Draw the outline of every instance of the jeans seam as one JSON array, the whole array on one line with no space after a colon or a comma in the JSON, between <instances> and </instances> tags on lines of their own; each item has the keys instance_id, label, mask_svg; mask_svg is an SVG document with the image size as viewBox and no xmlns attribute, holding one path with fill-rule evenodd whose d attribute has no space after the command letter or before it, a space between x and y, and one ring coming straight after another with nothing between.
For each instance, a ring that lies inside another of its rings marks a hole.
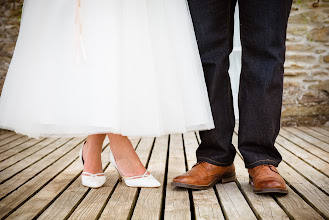
<instances>
[{"instance_id":1,"label":"jeans seam","mask_svg":"<svg viewBox=\"0 0 329 220\"><path fill-rule=\"evenodd\" d=\"M226 165L231 163L224 163L218 162L207 157L197 157L199 158L203 158L218 164L221 164Z\"/></svg>"},{"instance_id":2,"label":"jeans seam","mask_svg":"<svg viewBox=\"0 0 329 220\"><path fill-rule=\"evenodd\" d=\"M275 162L277 161L266 159L268 160L259 160L255 162L247 164L246 163L247 166L255 164L262 161L270 161L275 163L278 164L278 162Z\"/></svg>"}]
</instances>

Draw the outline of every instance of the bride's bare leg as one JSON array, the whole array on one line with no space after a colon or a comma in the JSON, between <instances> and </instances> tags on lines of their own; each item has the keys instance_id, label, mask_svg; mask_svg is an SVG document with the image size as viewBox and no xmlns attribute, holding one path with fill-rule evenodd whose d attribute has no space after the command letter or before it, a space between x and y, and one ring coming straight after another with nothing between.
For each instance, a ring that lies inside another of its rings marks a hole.
<instances>
[{"instance_id":1,"label":"bride's bare leg","mask_svg":"<svg viewBox=\"0 0 329 220\"><path fill-rule=\"evenodd\" d=\"M110 134L107 134L110 140L110 147L118 167L121 173L124 177L128 177L133 176L140 175L144 174L146 170L135 151L129 139L125 136L114 134L108 133Z\"/></svg>"},{"instance_id":2,"label":"bride's bare leg","mask_svg":"<svg viewBox=\"0 0 329 220\"><path fill-rule=\"evenodd\" d=\"M83 149L84 168L84 172L87 172L95 174L97 173L101 173L103 172L102 168L101 159L101 155L103 142L106 136L106 134L98 134L94 135L90 135L87 137L87 141Z\"/></svg>"}]
</instances>

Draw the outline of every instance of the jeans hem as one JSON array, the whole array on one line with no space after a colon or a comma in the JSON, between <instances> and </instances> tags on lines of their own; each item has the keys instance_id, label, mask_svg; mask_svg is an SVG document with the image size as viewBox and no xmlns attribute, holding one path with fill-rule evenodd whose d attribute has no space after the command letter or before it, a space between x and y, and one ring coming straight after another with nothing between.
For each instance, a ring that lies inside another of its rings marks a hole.
<instances>
[{"instance_id":1,"label":"jeans hem","mask_svg":"<svg viewBox=\"0 0 329 220\"><path fill-rule=\"evenodd\" d=\"M204 161L217 166L229 166L233 164L233 162L229 163L225 163L219 162L207 157L198 157L197 160L199 162Z\"/></svg>"},{"instance_id":2,"label":"jeans hem","mask_svg":"<svg viewBox=\"0 0 329 220\"><path fill-rule=\"evenodd\" d=\"M278 162L273 160L267 159L263 160L259 160L255 162L247 164L245 164L245 167L248 169L250 169L260 165L266 164L270 164L276 167L278 167L278 166L281 161Z\"/></svg>"}]
</instances>

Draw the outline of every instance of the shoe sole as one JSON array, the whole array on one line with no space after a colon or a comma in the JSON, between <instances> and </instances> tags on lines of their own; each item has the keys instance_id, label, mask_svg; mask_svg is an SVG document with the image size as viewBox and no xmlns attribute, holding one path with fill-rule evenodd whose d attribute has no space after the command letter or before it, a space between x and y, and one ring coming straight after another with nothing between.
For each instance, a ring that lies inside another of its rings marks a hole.
<instances>
[{"instance_id":1,"label":"shoe sole","mask_svg":"<svg viewBox=\"0 0 329 220\"><path fill-rule=\"evenodd\" d=\"M288 190L284 189L266 188L268 189L264 189L256 190L258 189L253 189L253 192L257 194L265 194L269 193L282 194L288 194Z\"/></svg>"},{"instance_id":2,"label":"shoe sole","mask_svg":"<svg viewBox=\"0 0 329 220\"><path fill-rule=\"evenodd\" d=\"M104 185L97 187L93 187L82 184L83 186L89 188L94 189L98 189L102 187Z\"/></svg>"},{"instance_id":3,"label":"shoe sole","mask_svg":"<svg viewBox=\"0 0 329 220\"><path fill-rule=\"evenodd\" d=\"M214 186L216 183L220 183L225 184L225 183L234 182L236 180L236 176L235 173L230 175L224 176L218 179L216 179L208 185L195 185L183 183L177 182L171 182L171 185L175 187L186 188L191 189L202 190L207 189Z\"/></svg>"}]
</instances>

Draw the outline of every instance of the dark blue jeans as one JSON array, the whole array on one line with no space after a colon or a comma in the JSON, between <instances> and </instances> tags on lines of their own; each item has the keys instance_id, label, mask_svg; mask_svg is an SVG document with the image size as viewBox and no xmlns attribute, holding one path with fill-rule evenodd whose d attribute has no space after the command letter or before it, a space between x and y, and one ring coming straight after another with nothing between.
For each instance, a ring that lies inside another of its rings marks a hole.
<instances>
[{"instance_id":1,"label":"dark blue jeans","mask_svg":"<svg viewBox=\"0 0 329 220\"><path fill-rule=\"evenodd\" d=\"M287 23L291 7L292 0L239 0L240 28L242 48L242 69L240 78L239 97L239 136L238 147L244 159L246 168L251 168L263 164L271 164L276 166L281 162L282 157L273 144L279 132L282 102L283 80L285 53L285 44ZM198 161L204 161L221 166L227 166L233 163L236 152L232 142L232 136L235 124L231 87L228 71L229 65L229 55L233 49L234 10L237 0L188 0L197 38L212 110L216 128L212 130L200 132L202 142L197 151Z\"/></svg>"}]
</instances>

